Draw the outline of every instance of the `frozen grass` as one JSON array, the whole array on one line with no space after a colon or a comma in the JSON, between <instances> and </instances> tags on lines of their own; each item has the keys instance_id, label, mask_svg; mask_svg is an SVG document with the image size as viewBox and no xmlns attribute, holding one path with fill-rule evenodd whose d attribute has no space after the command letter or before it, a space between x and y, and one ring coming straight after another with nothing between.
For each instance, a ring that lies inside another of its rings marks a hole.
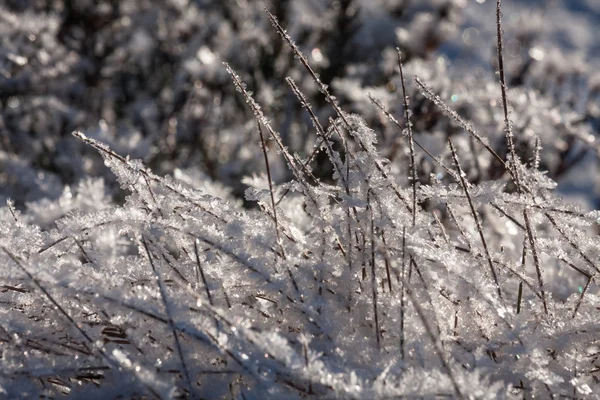
<instances>
[{"instance_id":1,"label":"frozen grass","mask_svg":"<svg viewBox=\"0 0 600 400\"><path fill-rule=\"evenodd\" d=\"M101 180L89 178L54 202L40 201L22 214L9 203L0 212L2 282L0 394L8 398L68 395L72 397L231 398L476 398L591 397L598 389L600 338L598 322L599 299L596 281L600 245L597 234L598 212L584 212L554 196L555 183L539 170L543 150L536 140L530 163L519 155L514 142L519 138L519 113L511 114L511 91L505 80L500 0L497 4L497 53L506 156L499 155L487 136L440 97L424 77L407 83L400 50L397 55L403 109L397 116L373 95L373 108L397 130L398 163L384 157L380 134L368 126L362 116L346 112L275 17L267 11L269 20L333 111L326 125L291 77L286 82L312 122L317 138L311 153L304 157L292 152L239 75L228 64L224 67L255 117L255 142L247 145L262 156L264 172L247 179L246 201L258 204L256 209L245 208L218 185L207 180L202 190L152 172L141 161L123 157L104 144L77 131L75 137L98 151L127 195L121 205L110 200ZM428 149L431 140L421 143L408 91L409 84L460 129L438 153ZM273 163L282 161L294 179L285 183L273 182ZM324 178L310 167L317 156L324 155L333 174ZM500 171L495 179L480 179L495 165ZM432 173L428 182L422 182L423 168Z\"/></svg>"}]
</instances>

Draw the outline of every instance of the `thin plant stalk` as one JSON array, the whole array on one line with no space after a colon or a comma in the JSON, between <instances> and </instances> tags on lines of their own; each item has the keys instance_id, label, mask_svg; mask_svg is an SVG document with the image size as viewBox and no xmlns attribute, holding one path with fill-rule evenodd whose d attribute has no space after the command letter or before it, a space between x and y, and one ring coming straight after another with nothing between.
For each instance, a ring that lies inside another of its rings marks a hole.
<instances>
[{"instance_id":1,"label":"thin plant stalk","mask_svg":"<svg viewBox=\"0 0 600 400\"><path fill-rule=\"evenodd\" d=\"M476 225L490 270L494 283L497 289L497 293L500 299L502 299L502 294L498 279L491 257L485 237L483 233L483 229L470 195L464 176L464 173L460 165L457 154L451 139L449 138L448 140L455 165L457 169L461 184L466 195L471 212L476 223Z\"/></svg>"},{"instance_id":2,"label":"thin plant stalk","mask_svg":"<svg viewBox=\"0 0 600 400\"><path fill-rule=\"evenodd\" d=\"M504 64L502 25L501 0L497 0L496 16L497 28L497 50L502 102L504 115L505 129L506 139L510 154L513 173L513 177L518 192L523 194L523 186L520 179L519 173L519 169L517 165L518 159L515 149L513 132L509 114L507 93L507 89ZM537 246L537 240L527 208L523 208L523 216L531 250L539 286L542 297L543 309L545 314L548 314L548 310L540 261ZM512 168L508 166L509 172Z\"/></svg>"},{"instance_id":3,"label":"thin plant stalk","mask_svg":"<svg viewBox=\"0 0 600 400\"><path fill-rule=\"evenodd\" d=\"M412 191L412 221L411 225L414 229L416 222L416 200L417 196L416 192L417 178L418 180L417 174L415 158L414 140L413 136L412 125L410 118L410 111L408 105L408 97L406 92L405 81L401 57L401 52L399 48L396 48L397 52L398 63L401 80L402 93L403 97L404 112L409 142L410 164L409 168L410 170L410 176Z\"/></svg>"},{"instance_id":4,"label":"thin plant stalk","mask_svg":"<svg viewBox=\"0 0 600 400\"><path fill-rule=\"evenodd\" d=\"M212 295L205 276L201 263L198 248L198 241L194 239L194 250L196 262L197 269L196 270L196 276L198 284L199 285L201 279L203 285L210 305L214 307Z\"/></svg>"},{"instance_id":5,"label":"thin plant stalk","mask_svg":"<svg viewBox=\"0 0 600 400\"><path fill-rule=\"evenodd\" d=\"M372 297L374 317L377 347L380 348L381 345L378 310L377 287L376 268L375 261L376 261L375 252L374 215L373 208L371 204L370 197L371 190L369 189L367 192L367 201L368 207L370 214L370 229L371 241L371 258L370 262L371 266L371 275Z\"/></svg>"},{"instance_id":6,"label":"thin plant stalk","mask_svg":"<svg viewBox=\"0 0 600 400\"><path fill-rule=\"evenodd\" d=\"M262 151L264 159L268 182L271 203L274 223L275 227L277 243L278 243L281 252L281 256L285 259L286 257L285 252L281 238L280 231L277 214L277 210L275 200L271 171L270 165L268 157L266 144L262 128L260 123L257 119L257 126L260 137L260 144Z\"/></svg>"}]
</instances>

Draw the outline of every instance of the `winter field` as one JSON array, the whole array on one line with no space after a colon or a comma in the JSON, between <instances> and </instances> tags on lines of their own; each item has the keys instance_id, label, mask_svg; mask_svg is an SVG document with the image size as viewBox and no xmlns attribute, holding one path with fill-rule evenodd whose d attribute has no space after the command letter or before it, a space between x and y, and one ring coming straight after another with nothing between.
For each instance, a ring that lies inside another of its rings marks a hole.
<instances>
[{"instance_id":1,"label":"winter field","mask_svg":"<svg viewBox=\"0 0 600 400\"><path fill-rule=\"evenodd\" d=\"M600 0L381 0L0 0L0 398L151 399L579 399L600 398L600 39Z\"/></svg>"}]
</instances>

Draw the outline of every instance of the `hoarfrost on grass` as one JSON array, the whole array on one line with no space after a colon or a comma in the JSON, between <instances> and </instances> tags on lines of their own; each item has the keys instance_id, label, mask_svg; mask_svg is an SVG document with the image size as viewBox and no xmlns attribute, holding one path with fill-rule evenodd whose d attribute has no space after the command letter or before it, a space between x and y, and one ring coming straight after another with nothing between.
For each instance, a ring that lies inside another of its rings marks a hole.
<instances>
[{"instance_id":1,"label":"hoarfrost on grass","mask_svg":"<svg viewBox=\"0 0 600 400\"><path fill-rule=\"evenodd\" d=\"M235 398L356 398L422 397L491 398L591 395L598 390L598 212L582 210L555 195L557 181L583 157L598 158L591 134L597 126L594 79L582 58L569 65L560 50L549 50L537 36L542 24L533 24L523 33L529 60L515 59L509 38L507 65L514 66L507 99L516 145L515 155L508 152L497 76L479 71L460 79L446 57L434 51L448 35L458 35L464 12L470 18L481 10L462 1L401 2L354 0L319 4L305 1L281 2L267 18L260 0L241 7L214 3L201 14L191 2L172 2L152 16L133 0L119 8L88 6L113 23L97 26L93 58L77 47L78 33L34 5L24 14L3 9L6 51L1 86L9 96L1 115L7 127L0 151L2 197L18 196L0 209L0 348L0 393L7 397L57 396ZM404 74L420 78L401 81L393 45L402 47ZM70 139L42 134L87 125ZM475 47L473 27L457 39ZM581 30L566 39L592 46ZM55 95L34 92L44 78ZM118 75L122 86L93 80ZM161 64L162 57L174 60L172 75ZM93 91L87 92L79 79L81 70ZM88 92L82 105L71 101ZM129 76L113 63L127 64ZM492 14L480 18L492 27ZM43 158L56 146L60 154ZM305 10L294 17L288 10Z\"/></svg>"}]
</instances>

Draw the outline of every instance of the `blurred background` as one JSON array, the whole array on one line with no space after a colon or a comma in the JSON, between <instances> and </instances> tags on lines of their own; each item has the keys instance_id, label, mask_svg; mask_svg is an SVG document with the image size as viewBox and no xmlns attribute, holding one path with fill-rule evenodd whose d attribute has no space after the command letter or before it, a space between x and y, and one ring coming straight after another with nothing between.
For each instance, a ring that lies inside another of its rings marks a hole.
<instances>
[{"instance_id":1,"label":"blurred background","mask_svg":"<svg viewBox=\"0 0 600 400\"><path fill-rule=\"evenodd\" d=\"M292 76L309 100L324 126L335 114L269 22L264 7L276 15L347 112L361 113L377 133L381 151L401 178L406 176L407 152L401 132L387 121L366 96L371 92L404 124L395 47L402 49L416 137L435 154L446 158L446 136L461 135L458 145L474 153L464 164L470 179L475 183L498 178L504 171L484 154L478 154L462 131L413 88L412 75L418 75L487 137L501 155L505 154L502 111L496 74L495 1L485 0L6 0L0 1L0 202L12 198L19 209L41 198L57 199L86 176L102 177L107 195L119 199L118 187L97 153L70 135L74 129L105 143L120 154L141 160L158 174L168 174L197 188L209 180L221 184L224 191L243 199L242 177L264 172L255 120L221 64L226 61L240 74L290 148L304 158L312 152L316 137L309 118L283 79ZM600 208L600 186L598 170L600 111L600 1L594 0L503 1L507 73L519 154L525 162L532 162L538 137L543 149L540 168L559 183L559 192L591 208ZM278 184L292 177L274 150L270 156L274 179ZM330 180L332 169L325 155L318 155L311 165L317 176ZM429 159L419 157L420 181L427 184L434 173L444 178Z\"/></svg>"}]
</instances>

